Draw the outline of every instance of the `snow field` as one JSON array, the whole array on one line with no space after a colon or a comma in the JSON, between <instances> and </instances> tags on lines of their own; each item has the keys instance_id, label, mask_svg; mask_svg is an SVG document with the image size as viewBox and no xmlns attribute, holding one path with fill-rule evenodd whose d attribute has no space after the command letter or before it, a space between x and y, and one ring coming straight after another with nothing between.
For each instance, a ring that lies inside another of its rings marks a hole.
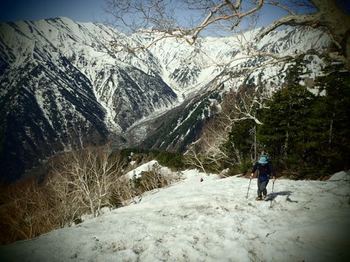
<instances>
[{"instance_id":1,"label":"snow field","mask_svg":"<svg viewBox=\"0 0 350 262\"><path fill-rule=\"evenodd\" d=\"M345 261L350 258L349 232L350 224L350 185L349 174L341 173L335 175L333 180L325 181L293 181L279 178L275 183L272 203L268 201L255 201L256 193L256 178L252 181L248 200L246 196L249 179L234 177L221 179L215 175L208 176L195 170L187 170L181 175L185 178L169 187L145 193L140 203L113 210L109 213L72 227L56 230L31 241L22 241L6 246L0 247L1 261L13 260L24 261L234 261ZM271 192L271 181L267 189ZM202 183L199 178L205 178Z\"/></svg>"},{"instance_id":2,"label":"snow field","mask_svg":"<svg viewBox=\"0 0 350 262\"><path fill-rule=\"evenodd\" d=\"M142 172L148 172L153 170L159 168L159 172L163 175L172 175L173 173L169 168L165 167L159 165L158 161L154 160L153 160L141 165L134 169L126 173L125 176L130 179L142 177Z\"/></svg>"}]
</instances>

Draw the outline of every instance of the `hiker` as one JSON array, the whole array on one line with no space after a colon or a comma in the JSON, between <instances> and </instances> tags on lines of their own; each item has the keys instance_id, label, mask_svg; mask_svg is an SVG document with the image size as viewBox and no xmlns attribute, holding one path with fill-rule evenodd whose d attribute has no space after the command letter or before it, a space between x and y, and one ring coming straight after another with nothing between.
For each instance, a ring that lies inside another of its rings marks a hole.
<instances>
[{"instance_id":1,"label":"hiker","mask_svg":"<svg viewBox=\"0 0 350 262\"><path fill-rule=\"evenodd\" d=\"M258 196L257 196L256 200L260 200L265 199L267 195L267 191L266 188L269 181L271 175L272 175L274 180L275 178L276 180L274 171L271 163L267 155L263 153L260 157L258 161L254 164L251 175L251 178L253 178L255 172L258 171L257 174L258 181L257 182L258 188L257 192Z\"/></svg>"}]
</instances>

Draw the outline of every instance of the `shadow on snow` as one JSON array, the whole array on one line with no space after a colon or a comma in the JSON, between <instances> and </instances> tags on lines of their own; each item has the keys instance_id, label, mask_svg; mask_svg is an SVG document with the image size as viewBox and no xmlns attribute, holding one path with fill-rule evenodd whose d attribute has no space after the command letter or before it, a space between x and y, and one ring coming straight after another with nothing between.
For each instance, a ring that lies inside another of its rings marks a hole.
<instances>
[{"instance_id":1,"label":"shadow on snow","mask_svg":"<svg viewBox=\"0 0 350 262\"><path fill-rule=\"evenodd\" d=\"M277 196L286 196L286 201L294 203L298 203L299 202L291 199L290 200L290 195L293 193L290 191L279 191L281 192L276 192L270 193L268 194L266 199L264 200L266 201L270 201L274 200Z\"/></svg>"}]
</instances>

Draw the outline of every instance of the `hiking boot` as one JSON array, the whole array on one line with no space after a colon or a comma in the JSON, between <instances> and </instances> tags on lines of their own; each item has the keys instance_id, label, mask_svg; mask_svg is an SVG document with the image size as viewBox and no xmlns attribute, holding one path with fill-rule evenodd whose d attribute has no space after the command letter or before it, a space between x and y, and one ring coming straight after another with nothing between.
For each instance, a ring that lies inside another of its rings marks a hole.
<instances>
[{"instance_id":1,"label":"hiking boot","mask_svg":"<svg viewBox=\"0 0 350 262\"><path fill-rule=\"evenodd\" d=\"M262 200L262 198L263 197L259 196L255 199L258 200Z\"/></svg>"},{"instance_id":2,"label":"hiking boot","mask_svg":"<svg viewBox=\"0 0 350 262\"><path fill-rule=\"evenodd\" d=\"M267 195L263 195L263 199L266 199L267 197Z\"/></svg>"}]
</instances>

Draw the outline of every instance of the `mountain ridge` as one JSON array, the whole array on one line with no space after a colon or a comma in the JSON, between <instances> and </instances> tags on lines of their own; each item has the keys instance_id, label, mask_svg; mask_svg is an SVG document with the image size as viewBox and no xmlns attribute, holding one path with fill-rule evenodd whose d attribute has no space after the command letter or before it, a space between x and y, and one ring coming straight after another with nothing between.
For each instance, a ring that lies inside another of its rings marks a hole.
<instances>
[{"instance_id":1,"label":"mountain ridge","mask_svg":"<svg viewBox=\"0 0 350 262\"><path fill-rule=\"evenodd\" d=\"M221 39L211 37L199 39L194 46L184 45L181 40L168 38L156 42L148 49L138 53L129 51L141 45L150 43L156 36L150 36L144 33L128 36L110 27L101 24L87 23L77 23L67 18L60 17L51 19L0 24L0 75L1 141L0 162L2 166L11 166L4 171L13 174L19 162L22 170L14 176L19 177L21 172L49 156L63 150L68 150L90 144L100 144L112 139L117 146L133 145L134 141L141 145L151 129L158 130L157 117L174 110L174 123L166 124L182 131L172 138L159 137L154 145L148 140L149 146L176 150L185 148L187 144L198 138L198 130L202 121L211 116L208 102L204 103L197 117L192 117L193 124L187 120L199 100L203 99L208 101L210 94L219 102L225 90L239 88L245 76L239 75L241 68L258 66L264 59L245 56L241 46L251 42L255 34L246 31L243 35ZM317 49L321 52L328 48L329 42L325 34L312 29L285 29L277 32L258 43L258 48L264 51L292 54L299 50ZM248 75L249 81L256 84L260 81L272 90L283 83L287 66L277 64L254 71ZM314 77L322 70L323 62L316 56L311 55L304 71L311 70L306 75ZM219 91L217 87L218 77L223 77L225 72L238 72L236 77L228 80ZM179 109L184 103L188 109L183 116ZM155 127L141 125L151 119ZM180 128L176 123L187 122L186 127ZM32 117L26 117L26 112L33 113ZM170 135L163 130L159 134ZM153 135L158 136L154 130Z\"/></svg>"}]
</instances>

